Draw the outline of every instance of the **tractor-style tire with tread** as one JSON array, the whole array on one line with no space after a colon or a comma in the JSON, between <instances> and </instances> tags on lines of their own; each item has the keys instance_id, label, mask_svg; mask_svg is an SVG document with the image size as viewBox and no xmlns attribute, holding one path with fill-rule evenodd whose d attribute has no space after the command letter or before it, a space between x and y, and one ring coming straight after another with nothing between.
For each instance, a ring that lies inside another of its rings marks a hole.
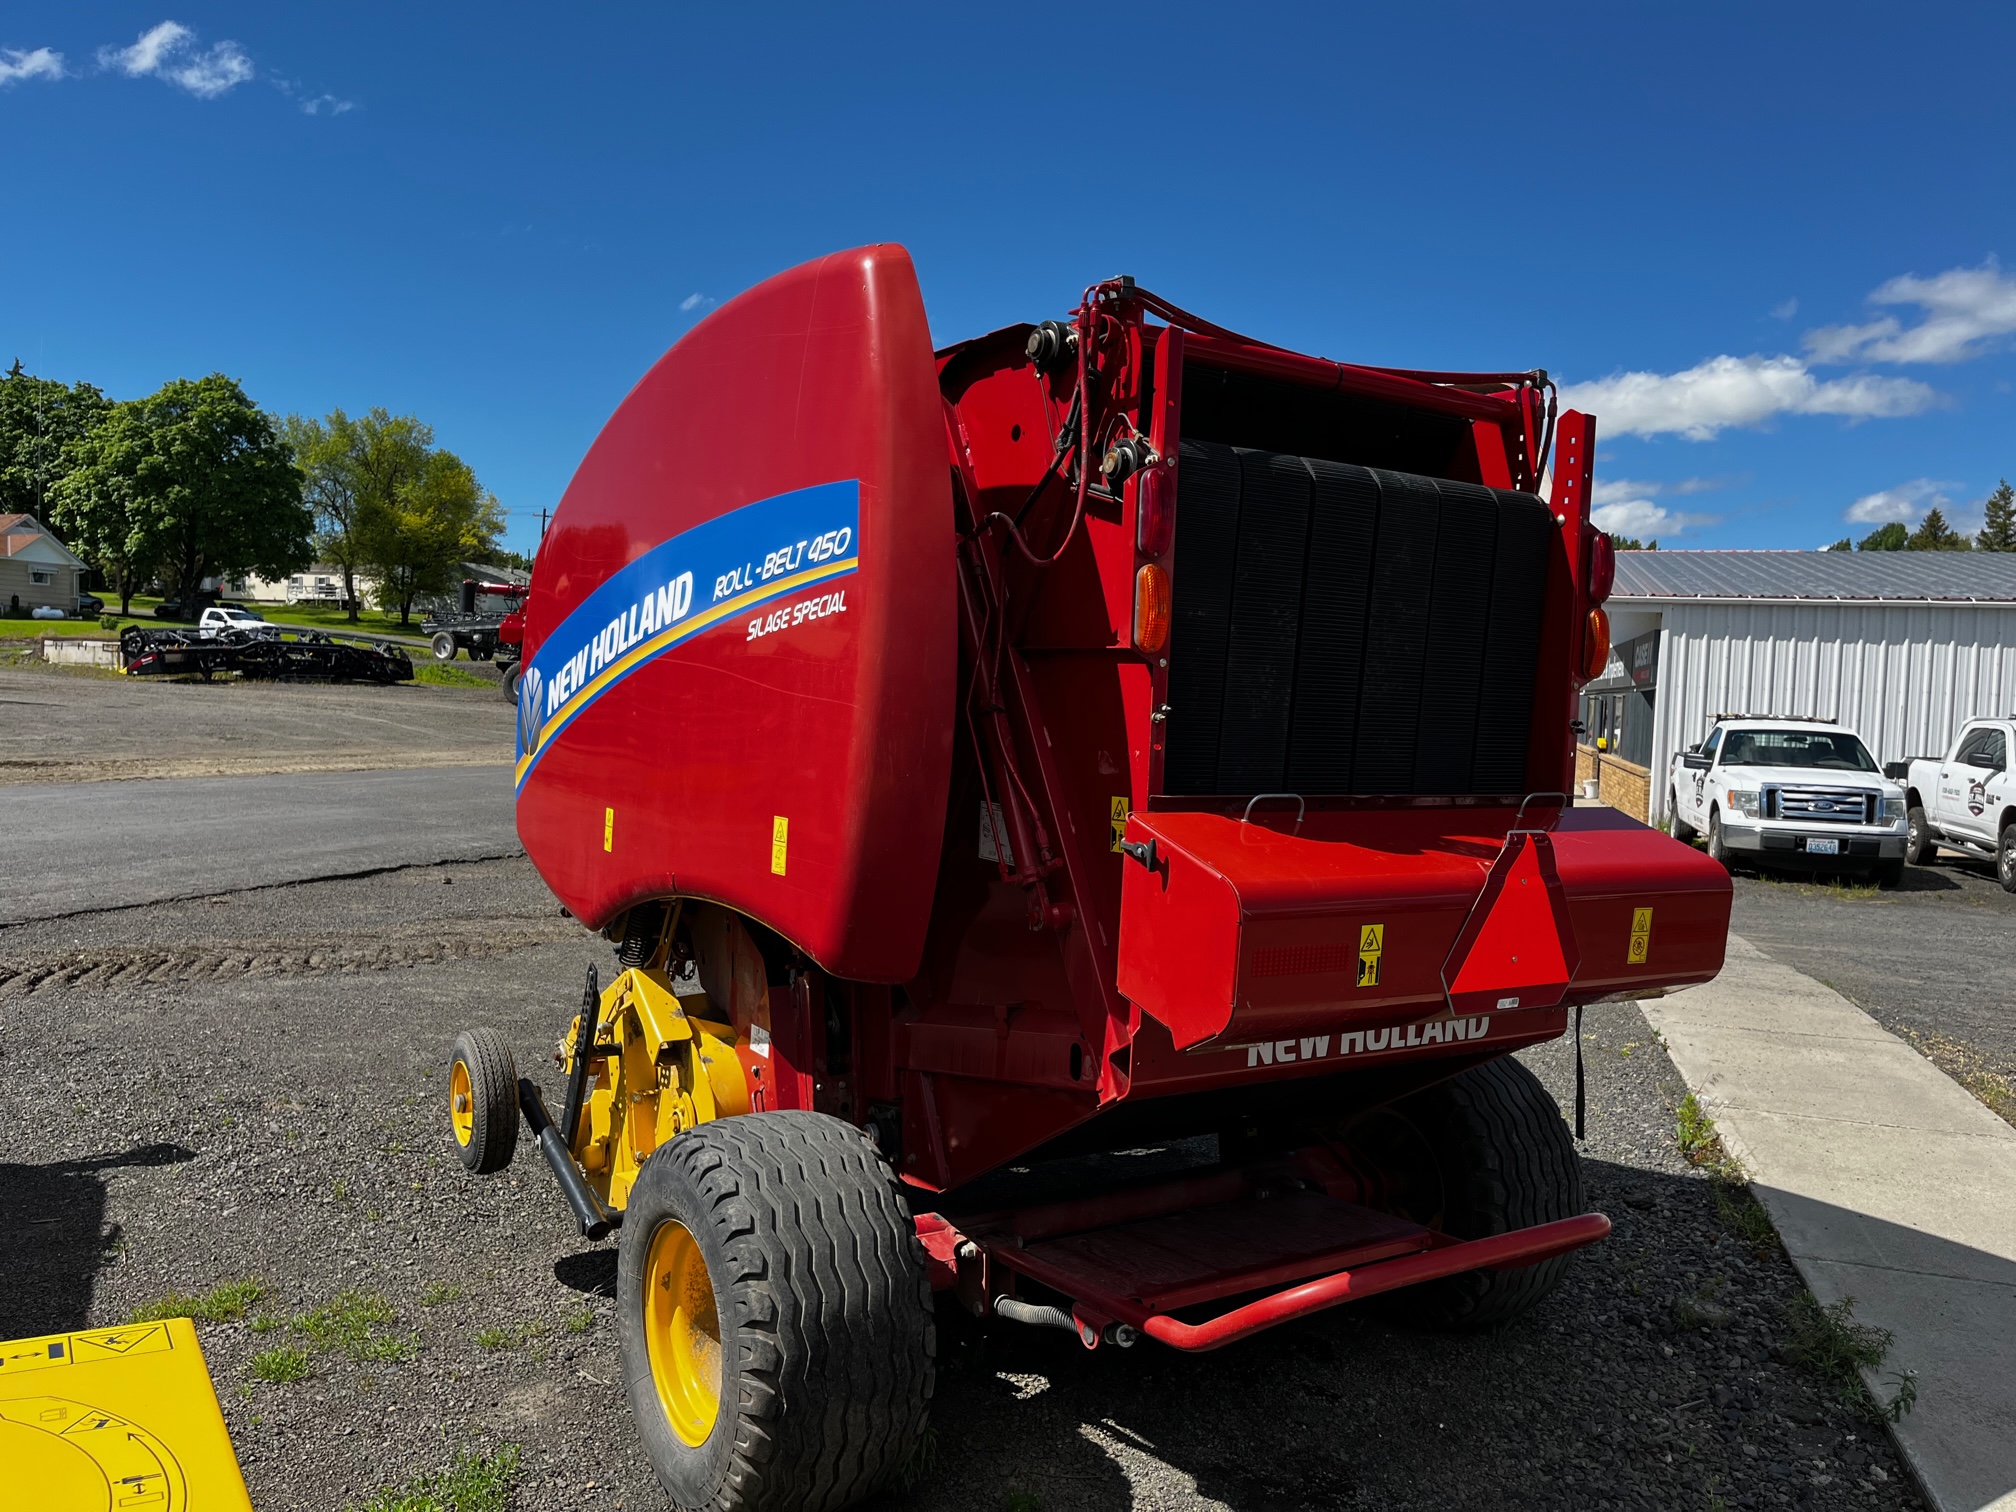
<instances>
[{"instance_id":1,"label":"tractor-style tire with tread","mask_svg":"<svg viewBox=\"0 0 2016 1512\"><path fill-rule=\"evenodd\" d=\"M1433 1169L1414 1217L1457 1239L1477 1239L1580 1215L1585 1211L1579 1155L1555 1099L1521 1062L1502 1056L1393 1104L1391 1111L1412 1128ZM1556 1287L1573 1256L1564 1253L1523 1268L1466 1273L1396 1291L1387 1298L1387 1309L1411 1323L1447 1330L1477 1330L1503 1323L1533 1307Z\"/></svg>"},{"instance_id":2,"label":"tractor-style tire with tread","mask_svg":"<svg viewBox=\"0 0 2016 1512\"><path fill-rule=\"evenodd\" d=\"M630 1194L622 1228L617 1283L619 1342L632 1414L657 1476L678 1507L696 1512L836 1512L865 1499L907 1465L924 1435L934 1383L935 1322L923 1254L893 1173L866 1135L836 1118L794 1109L710 1121L663 1144L648 1158ZM655 1235L671 1224L682 1225L696 1243L712 1287L719 1338L718 1411L703 1442L691 1446L676 1430L654 1379L646 1291Z\"/></svg>"},{"instance_id":3,"label":"tractor-style tire with tread","mask_svg":"<svg viewBox=\"0 0 2016 1512\"><path fill-rule=\"evenodd\" d=\"M490 1174L505 1168L511 1162L517 1141L520 1120L515 1063L505 1039L492 1028L477 1028L464 1031L455 1041L450 1066L451 1125L463 1165L476 1174ZM452 1102L460 1094L464 1077L469 1101L467 1138Z\"/></svg>"}]
</instances>

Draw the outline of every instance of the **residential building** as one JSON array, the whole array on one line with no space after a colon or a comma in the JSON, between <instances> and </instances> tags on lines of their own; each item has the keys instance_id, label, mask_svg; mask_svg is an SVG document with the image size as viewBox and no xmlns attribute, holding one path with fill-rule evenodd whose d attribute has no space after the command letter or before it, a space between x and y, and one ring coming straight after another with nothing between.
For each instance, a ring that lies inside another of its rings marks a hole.
<instances>
[{"instance_id":1,"label":"residential building","mask_svg":"<svg viewBox=\"0 0 2016 1512\"><path fill-rule=\"evenodd\" d=\"M24 614L38 607L56 607L68 615L76 615L82 580L88 568L31 514L0 514L0 612L18 610Z\"/></svg>"}]
</instances>

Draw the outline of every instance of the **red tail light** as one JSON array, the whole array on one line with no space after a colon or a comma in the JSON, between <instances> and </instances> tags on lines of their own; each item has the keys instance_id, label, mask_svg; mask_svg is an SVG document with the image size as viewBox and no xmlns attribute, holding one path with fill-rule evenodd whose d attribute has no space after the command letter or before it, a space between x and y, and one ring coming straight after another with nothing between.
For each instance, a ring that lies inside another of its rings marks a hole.
<instances>
[{"instance_id":1,"label":"red tail light","mask_svg":"<svg viewBox=\"0 0 2016 1512\"><path fill-rule=\"evenodd\" d=\"M1583 670L1584 680L1592 680L1601 675L1608 659L1611 643L1610 623L1606 611L1599 607L1589 609L1586 625Z\"/></svg>"},{"instance_id":2,"label":"red tail light","mask_svg":"<svg viewBox=\"0 0 2016 1512\"><path fill-rule=\"evenodd\" d=\"M1164 555L1169 547L1175 499L1175 478L1170 468L1158 465L1150 468L1141 476L1136 486L1137 510L1137 548L1142 555L1157 557Z\"/></svg>"},{"instance_id":3,"label":"red tail light","mask_svg":"<svg viewBox=\"0 0 2016 1512\"><path fill-rule=\"evenodd\" d=\"M1613 542L1606 532L1596 531L1590 537L1585 582L1588 600L1594 606L1606 602L1614 587L1616 559Z\"/></svg>"},{"instance_id":4,"label":"red tail light","mask_svg":"<svg viewBox=\"0 0 2016 1512\"><path fill-rule=\"evenodd\" d=\"M1160 651L1166 645L1170 624L1171 602L1168 573L1161 567L1152 563L1141 566L1136 575L1134 606L1134 645L1141 651L1152 654Z\"/></svg>"}]
</instances>

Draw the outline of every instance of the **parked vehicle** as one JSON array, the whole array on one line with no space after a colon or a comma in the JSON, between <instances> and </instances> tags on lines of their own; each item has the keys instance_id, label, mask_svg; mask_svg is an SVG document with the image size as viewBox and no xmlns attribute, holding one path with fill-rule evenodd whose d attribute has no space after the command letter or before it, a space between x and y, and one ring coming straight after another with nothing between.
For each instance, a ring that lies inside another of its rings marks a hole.
<instances>
[{"instance_id":1,"label":"parked vehicle","mask_svg":"<svg viewBox=\"0 0 2016 1512\"><path fill-rule=\"evenodd\" d=\"M203 609L197 624L197 636L201 639L213 639L234 633L269 637L278 635L278 628L267 624L263 616L243 608L218 605Z\"/></svg>"},{"instance_id":2,"label":"parked vehicle","mask_svg":"<svg viewBox=\"0 0 2016 1512\"><path fill-rule=\"evenodd\" d=\"M512 613L521 610L527 589L522 585L465 580L461 585L458 613L433 616L423 621L422 632L428 636L434 659L443 662L452 661L459 650L475 661L490 660L499 653L499 630Z\"/></svg>"},{"instance_id":3,"label":"parked vehicle","mask_svg":"<svg viewBox=\"0 0 2016 1512\"><path fill-rule=\"evenodd\" d=\"M1613 557L1589 519L1595 422L1556 407L1545 373L1403 373L1305 357L1205 323L1123 279L1092 286L1068 320L1010 327L936 352L909 255L884 245L839 253L772 278L698 323L632 390L581 463L543 542L527 615L516 768L518 833L560 902L619 949L610 985L592 968L564 1041L565 1103L557 1121L496 1030L464 1032L447 1067L447 1122L468 1169L503 1168L525 1120L585 1236L621 1231L615 1284L621 1367L645 1450L676 1505L717 1511L854 1504L912 1462L933 1394L933 1289L980 1315L1125 1348L1143 1339L1197 1352L1372 1294L1439 1326L1488 1328L1535 1306L1610 1222L1587 1210L1569 1124L1514 1050L1562 1036L1583 1004L1711 978L1722 964L1732 887L1723 867L1612 809L1571 806L1576 691L1606 664ZM1194 1139L1195 1163L1131 1184L1084 1155Z\"/></svg>"},{"instance_id":4,"label":"parked vehicle","mask_svg":"<svg viewBox=\"0 0 2016 1512\"><path fill-rule=\"evenodd\" d=\"M104 601L96 595L86 592L78 594L77 611L80 618L94 617L104 612Z\"/></svg>"},{"instance_id":5,"label":"parked vehicle","mask_svg":"<svg viewBox=\"0 0 2016 1512\"><path fill-rule=\"evenodd\" d=\"M1669 804L1675 838L1689 841L1705 835L1708 854L1726 866L1741 860L1764 866L1816 871L1872 874L1883 888L1898 887L1903 877L1907 836L1904 791L1885 776L1856 733L1828 721L1721 715L1702 742L1675 756L1670 771Z\"/></svg>"},{"instance_id":6,"label":"parked vehicle","mask_svg":"<svg viewBox=\"0 0 2016 1512\"><path fill-rule=\"evenodd\" d=\"M1998 878L2005 891L2016 892L2016 777L2012 777L2011 758L2016 751L2016 719L1975 719L1962 726L1945 757L1919 757L1888 769L1906 783L1909 820L1908 858L1914 865L1934 861L1940 845L1995 862Z\"/></svg>"}]
</instances>

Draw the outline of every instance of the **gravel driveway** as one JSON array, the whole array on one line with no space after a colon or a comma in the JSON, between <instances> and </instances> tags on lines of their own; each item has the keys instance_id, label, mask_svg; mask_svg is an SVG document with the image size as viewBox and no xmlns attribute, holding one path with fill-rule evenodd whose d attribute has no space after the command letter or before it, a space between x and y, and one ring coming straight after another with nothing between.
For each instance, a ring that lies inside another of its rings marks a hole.
<instances>
[{"instance_id":1,"label":"gravel driveway","mask_svg":"<svg viewBox=\"0 0 2016 1512\"><path fill-rule=\"evenodd\" d=\"M524 860L501 860L252 890L220 898L51 919L0 929L0 1067L8 1094L0 1162L0 1338L116 1322L173 1292L197 1295L248 1276L264 1287L237 1320L198 1324L256 1506L324 1512L446 1464L458 1449L522 1445L518 1509L663 1508L615 1383L611 1247L583 1244L528 1144L503 1176L469 1178L450 1155L442 1108L445 1047L460 1026L494 1023L557 1096L550 1051L589 962L608 950L564 918ZM1066 1509L1917 1507L1883 1434L1856 1420L1806 1367L1780 1362L1797 1281L1781 1253L1739 1239L1673 1141L1674 1072L1633 1006L1591 1012L1588 1191L1618 1232L1576 1262L1563 1289L1527 1319L1487 1337L1424 1336L1352 1306L1200 1358L1144 1346L1084 1352L1063 1335L944 1319L932 1459L894 1508L1062 1512ZM1570 1097L1573 1059L1565 1042L1528 1054L1557 1096Z\"/></svg>"}]
</instances>

